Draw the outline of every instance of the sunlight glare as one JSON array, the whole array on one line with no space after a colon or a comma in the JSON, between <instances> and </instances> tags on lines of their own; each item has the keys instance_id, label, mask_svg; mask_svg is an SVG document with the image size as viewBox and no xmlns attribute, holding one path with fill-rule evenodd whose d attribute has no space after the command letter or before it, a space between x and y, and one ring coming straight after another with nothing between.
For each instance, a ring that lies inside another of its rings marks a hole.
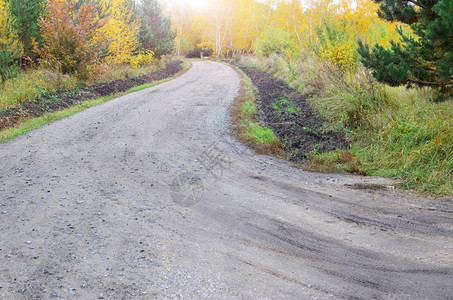
<instances>
[{"instance_id":1,"label":"sunlight glare","mask_svg":"<svg viewBox=\"0 0 453 300\"><path fill-rule=\"evenodd\" d=\"M187 4L196 9L200 9L205 7L206 5L207 0L179 0L179 1Z\"/></svg>"}]
</instances>

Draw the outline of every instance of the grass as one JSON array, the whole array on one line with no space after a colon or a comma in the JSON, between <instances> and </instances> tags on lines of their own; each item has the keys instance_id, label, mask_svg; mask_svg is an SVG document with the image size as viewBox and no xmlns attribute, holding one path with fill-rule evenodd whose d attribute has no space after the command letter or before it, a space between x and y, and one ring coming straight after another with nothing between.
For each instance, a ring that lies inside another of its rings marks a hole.
<instances>
[{"instance_id":1,"label":"grass","mask_svg":"<svg viewBox=\"0 0 453 300\"><path fill-rule=\"evenodd\" d=\"M384 110L376 115L375 119L385 126L371 132L366 129L358 130L356 140L352 145L351 150L362 162L367 171L372 174L391 177L405 178L404 187L415 189L423 193L434 195L453 195L453 102L433 103L428 99L426 91L408 91L402 88L389 88L389 96L399 104L397 108Z\"/></svg>"},{"instance_id":2,"label":"grass","mask_svg":"<svg viewBox=\"0 0 453 300\"><path fill-rule=\"evenodd\" d=\"M437 103L430 100L435 96L431 89L407 89L403 87L394 88L375 83L368 72L360 68L355 74L344 74L330 67L310 54L304 54L297 60L292 62L292 69L298 73L294 77L284 58L274 55L267 58L245 57L240 59L240 63L247 66L257 67L283 80L306 96L307 100L318 110L326 121L325 130L337 129L344 132L350 145L350 150L324 153L313 152L303 167L311 171L334 172L346 172L360 174L384 176L404 180L402 187L415 190L422 194L432 196L453 196L453 100ZM279 107L283 107L280 99L275 105Z\"/></svg>"},{"instance_id":3,"label":"grass","mask_svg":"<svg viewBox=\"0 0 453 300\"><path fill-rule=\"evenodd\" d=\"M116 96L108 96L106 97L101 97L90 101L86 101L64 110L59 111L46 114L40 117L28 119L23 121L19 124L17 126L0 131L0 144L10 140L18 137L27 133L31 131L39 128L47 124L67 117L91 107L104 103L114 98Z\"/></svg>"},{"instance_id":4,"label":"grass","mask_svg":"<svg viewBox=\"0 0 453 300\"><path fill-rule=\"evenodd\" d=\"M143 84L135 87L130 88L127 92L135 92L145 89L152 87L154 85L151 83L145 83L147 84Z\"/></svg>"},{"instance_id":5,"label":"grass","mask_svg":"<svg viewBox=\"0 0 453 300\"><path fill-rule=\"evenodd\" d=\"M254 87L249 77L241 70L231 65L242 77L241 88L230 110L230 113L232 117L232 123L235 125L233 129L233 135L247 145L256 151L261 154L268 154L279 156L283 156L282 145L281 141L270 128L260 125L256 118L257 110L255 98Z\"/></svg>"},{"instance_id":6,"label":"grass","mask_svg":"<svg viewBox=\"0 0 453 300\"><path fill-rule=\"evenodd\" d=\"M290 115L295 116L296 116L299 111L300 113L300 108L296 107L294 103L290 100L286 99L281 99L281 100L273 102L272 104L273 108L277 110L281 113L284 111L288 112Z\"/></svg>"},{"instance_id":7,"label":"grass","mask_svg":"<svg viewBox=\"0 0 453 300\"><path fill-rule=\"evenodd\" d=\"M251 101L252 100L247 100L242 104L241 109L242 114L246 115L247 116L253 117L255 116L257 112L257 108L255 102Z\"/></svg>"},{"instance_id":8,"label":"grass","mask_svg":"<svg viewBox=\"0 0 453 300\"><path fill-rule=\"evenodd\" d=\"M63 76L59 78L57 75L51 72L43 70L33 70L20 73L18 77L7 80L0 89L0 109L5 109L15 107L22 102L35 100L45 95L58 90L61 91L68 91L76 89L80 86L80 82L76 78L68 76Z\"/></svg>"},{"instance_id":9,"label":"grass","mask_svg":"<svg viewBox=\"0 0 453 300\"><path fill-rule=\"evenodd\" d=\"M245 126L244 134L255 143L260 144L271 145L275 144L279 142L279 140L272 130L272 129L259 125L259 123L255 122L244 122Z\"/></svg>"}]
</instances>

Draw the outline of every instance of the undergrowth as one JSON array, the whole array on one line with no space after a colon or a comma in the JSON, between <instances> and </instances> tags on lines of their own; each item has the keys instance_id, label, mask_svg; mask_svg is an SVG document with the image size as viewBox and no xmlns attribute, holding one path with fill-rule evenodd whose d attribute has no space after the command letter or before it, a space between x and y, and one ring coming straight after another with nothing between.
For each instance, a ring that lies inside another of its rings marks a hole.
<instances>
[{"instance_id":1,"label":"undergrowth","mask_svg":"<svg viewBox=\"0 0 453 300\"><path fill-rule=\"evenodd\" d=\"M245 66L256 67L281 79L303 94L320 113L326 121L325 129L343 130L351 147L346 151L336 151L325 153L312 152L304 167L314 171L339 171L404 179L403 187L414 189L422 193L435 196L453 196L453 100L437 103L433 102L435 95L430 89L407 89L403 87L395 88L376 83L369 72L361 67L353 72L345 72L325 63L308 53L289 63L286 58L271 54L268 58L248 57L240 58L239 63Z\"/></svg>"},{"instance_id":2,"label":"undergrowth","mask_svg":"<svg viewBox=\"0 0 453 300\"><path fill-rule=\"evenodd\" d=\"M107 82L120 79L131 78L151 73L158 70L166 68L166 60L163 59L150 65L139 68L133 68L128 65L115 66L105 65L100 68L101 71L92 82L82 82L73 76L58 74L47 70L39 69L32 69L20 72L18 76L4 82L0 87L0 110L16 107L22 102L35 100L47 95L57 92L71 91L85 85L89 85L96 83Z\"/></svg>"}]
</instances>

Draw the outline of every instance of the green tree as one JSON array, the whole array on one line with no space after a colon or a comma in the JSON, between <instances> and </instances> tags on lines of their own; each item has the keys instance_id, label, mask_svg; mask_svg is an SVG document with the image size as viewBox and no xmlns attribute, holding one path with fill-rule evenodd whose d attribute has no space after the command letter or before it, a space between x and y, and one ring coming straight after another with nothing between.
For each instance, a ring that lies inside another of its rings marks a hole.
<instances>
[{"instance_id":1,"label":"green tree","mask_svg":"<svg viewBox=\"0 0 453 300\"><path fill-rule=\"evenodd\" d=\"M18 65L17 67L17 62L14 62L11 58L11 52L7 49L7 45L6 43L0 51L0 82L3 83L8 79L12 78L17 77L19 69Z\"/></svg>"},{"instance_id":2,"label":"green tree","mask_svg":"<svg viewBox=\"0 0 453 300\"><path fill-rule=\"evenodd\" d=\"M45 6L44 5L45 0L9 0L9 9L11 15L15 21L12 25L13 29L24 48L24 54L28 56L34 56L32 41L34 39L39 43L41 40L40 35L39 22L39 18Z\"/></svg>"},{"instance_id":3,"label":"green tree","mask_svg":"<svg viewBox=\"0 0 453 300\"><path fill-rule=\"evenodd\" d=\"M452 90L453 82L453 0L374 0L381 5L378 13L379 17L391 21L398 21L408 25L410 29L401 26L397 29L400 36L400 42L392 41L389 50L376 44L370 52L370 47L359 41L359 52L362 57L362 61L365 66L372 69L375 77L378 81L394 86L402 85L415 86L429 86L439 88L442 94Z\"/></svg>"},{"instance_id":4,"label":"green tree","mask_svg":"<svg viewBox=\"0 0 453 300\"><path fill-rule=\"evenodd\" d=\"M172 52L176 35L176 32L171 29L171 19L163 14L162 8L160 4L157 0L143 0L137 5L138 14L141 20L141 23L139 35L139 41L143 49L153 51L157 58L161 57L161 56Z\"/></svg>"}]
</instances>

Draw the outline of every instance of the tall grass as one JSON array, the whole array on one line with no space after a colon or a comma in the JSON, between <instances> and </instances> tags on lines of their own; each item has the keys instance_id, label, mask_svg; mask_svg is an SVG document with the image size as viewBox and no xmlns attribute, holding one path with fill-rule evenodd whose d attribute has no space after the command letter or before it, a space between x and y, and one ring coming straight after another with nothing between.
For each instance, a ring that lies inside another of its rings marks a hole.
<instances>
[{"instance_id":1,"label":"tall grass","mask_svg":"<svg viewBox=\"0 0 453 300\"><path fill-rule=\"evenodd\" d=\"M105 64L98 68L99 72L92 82L81 82L76 77L67 75L60 75L47 70L37 69L31 69L20 73L18 77L8 80L2 85L0 85L0 110L10 108L16 107L22 102L30 101L38 99L50 93L58 91L69 91L74 90L83 85L87 85L95 83L106 82L120 79L131 78L150 73L162 69L166 67L166 58L149 65L139 68L132 68L128 65L123 65L117 66Z\"/></svg>"},{"instance_id":2,"label":"tall grass","mask_svg":"<svg viewBox=\"0 0 453 300\"><path fill-rule=\"evenodd\" d=\"M398 105L396 109L385 110L376 116L384 126L375 130L357 130L355 140L351 151L359 157L369 173L378 175L405 178L407 179L405 186L432 194L443 195L453 195L453 102L434 103L429 100L429 92L421 90L408 91L403 88L388 88L389 95Z\"/></svg>"},{"instance_id":3,"label":"tall grass","mask_svg":"<svg viewBox=\"0 0 453 300\"><path fill-rule=\"evenodd\" d=\"M57 90L66 91L76 89L80 83L75 77L65 76L58 76L54 73L42 70L32 70L25 72L21 72L18 77L6 81L0 88L0 109L4 109L14 107L18 105L21 102L34 100L43 96L44 95Z\"/></svg>"},{"instance_id":4,"label":"tall grass","mask_svg":"<svg viewBox=\"0 0 453 300\"><path fill-rule=\"evenodd\" d=\"M283 80L306 96L307 100L321 113L326 121L325 128L344 130L351 148L347 152L321 153L313 153L307 163L311 167L319 163L319 170L345 170L356 173L385 176L404 179L404 187L412 188L420 192L438 196L445 195L453 195L453 100L442 103L435 103L430 100L434 95L430 89L407 89L403 87L395 88L376 83L368 71L361 68L355 73L342 72L317 59L314 55L305 52L299 59L289 62L283 57L272 55L267 58L251 57L241 57L239 64L256 67Z\"/></svg>"}]
</instances>

